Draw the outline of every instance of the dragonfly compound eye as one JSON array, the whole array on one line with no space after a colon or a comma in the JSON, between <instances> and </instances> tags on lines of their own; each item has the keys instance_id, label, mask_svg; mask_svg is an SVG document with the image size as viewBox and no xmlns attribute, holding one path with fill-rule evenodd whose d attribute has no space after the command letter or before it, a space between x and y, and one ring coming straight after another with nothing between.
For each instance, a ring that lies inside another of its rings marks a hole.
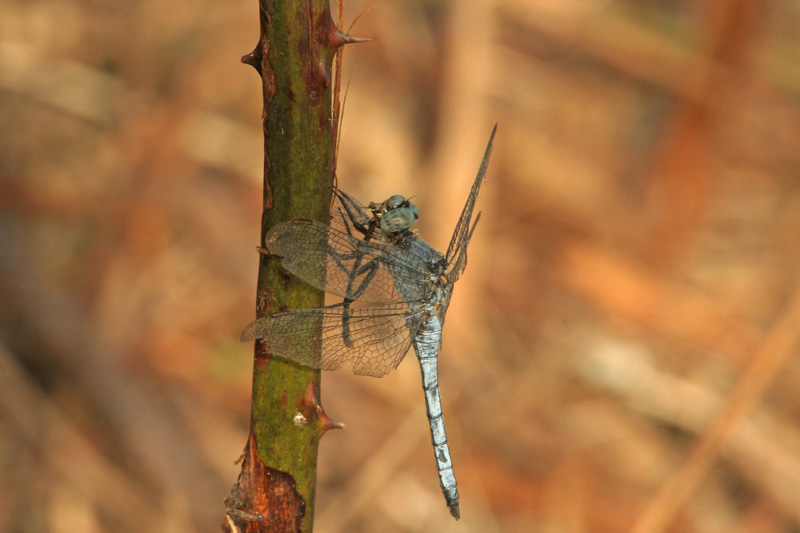
<instances>
[{"instance_id":1,"label":"dragonfly compound eye","mask_svg":"<svg viewBox=\"0 0 800 533\"><path fill-rule=\"evenodd\" d=\"M382 209L386 212L401 207L407 200L401 195L395 195L385 201L382 205Z\"/></svg>"},{"instance_id":2,"label":"dragonfly compound eye","mask_svg":"<svg viewBox=\"0 0 800 533\"><path fill-rule=\"evenodd\" d=\"M419 216L419 213L415 206L411 205L409 207L405 207L393 209L385 214L380 219L380 229L387 233L397 233L405 230L411 227L416 221Z\"/></svg>"}]
</instances>

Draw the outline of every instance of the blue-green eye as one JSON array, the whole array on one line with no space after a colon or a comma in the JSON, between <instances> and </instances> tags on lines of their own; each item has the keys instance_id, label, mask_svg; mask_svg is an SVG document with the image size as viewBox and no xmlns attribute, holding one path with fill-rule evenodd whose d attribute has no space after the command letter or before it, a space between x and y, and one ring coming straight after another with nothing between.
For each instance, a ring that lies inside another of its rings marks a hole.
<instances>
[{"instance_id":1,"label":"blue-green eye","mask_svg":"<svg viewBox=\"0 0 800 533\"><path fill-rule=\"evenodd\" d=\"M410 206L393 209L384 214L380 220L380 229L387 233L398 233L409 228L415 223L419 216L419 210L412 204L408 204Z\"/></svg>"},{"instance_id":2,"label":"blue-green eye","mask_svg":"<svg viewBox=\"0 0 800 533\"><path fill-rule=\"evenodd\" d=\"M407 200L401 195L395 195L385 201L382 205L384 211L389 211L400 207Z\"/></svg>"}]
</instances>

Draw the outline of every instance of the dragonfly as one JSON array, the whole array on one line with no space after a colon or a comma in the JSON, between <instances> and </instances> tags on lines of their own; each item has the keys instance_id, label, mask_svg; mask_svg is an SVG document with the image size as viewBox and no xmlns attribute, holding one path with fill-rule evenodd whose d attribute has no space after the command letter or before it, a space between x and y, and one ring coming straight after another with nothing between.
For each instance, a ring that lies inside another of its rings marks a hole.
<instances>
[{"instance_id":1,"label":"dragonfly","mask_svg":"<svg viewBox=\"0 0 800 533\"><path fill-rule=\"evenodd\" d=\"M446 252L442 254L418 236L411 227L419 217L419 209L401 195L395 195L383 202L364 205L342 191L337 191L330 226L311 220L299 219L277 224L265 235L265 247L271 255L280 256L283 268L317 288L343 298L340 303L318 308L279 311L257 319L246 327L241 337L242 342L261 338L272 355L309 367L334 371L349 362L355 374L382 377L398 366L412 346L419 361L435 458L441 489L451 514L456 519L460 518L459 496L445 429L438 378L438 352L442 337L442 328L455 283L466 269L468 246L480 216L472 217L479 191L485 177L497 125L494 126L478 171ZM297 338L314 340L300 343Z\"/></svg>"}]
</instances>

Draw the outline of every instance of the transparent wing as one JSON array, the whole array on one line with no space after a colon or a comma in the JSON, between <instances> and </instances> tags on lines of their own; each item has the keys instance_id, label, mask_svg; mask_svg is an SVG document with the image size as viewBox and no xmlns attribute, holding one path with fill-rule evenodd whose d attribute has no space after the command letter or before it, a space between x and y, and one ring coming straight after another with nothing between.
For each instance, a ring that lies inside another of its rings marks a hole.
<instances>
[{"instance_id":1,"label":"transparent wing","mask_svg":"<svg viewBox=\"0 0 800 533\"><path fill-rule=\"evenodd\" d=\"M305 366L327 370L336 370L346 362L351 364L355 374L381 377L397 367L411 346L411 341L421 322L421 307L411 307L403 303L363 307L353 309L341 305L310 309L279 312L258 319L247 326L241 337L242 342L257 339L263 339L270 353Z\"/></svg>"},{"instance_id":2,"label":"transparent wing","mask_svg":"<svg viewBox=\"0 0 800 533\"><path fill-rule=\"evenodd\" d=\"M481 213L479 212L476 216L475 220L471 228L464 238L460 241L459 248L459 252L456 257L455 261L451 264L448 263L449 266L446 272L447 279L452 283L455 283L466 268L467 258L467 250L469 242L480 218Z\"/></svg>"},{"instance_id":3,"label":"transparent wing","mask_svg":"<svg viewBox=\"0 0 800 533\"><path fill-rule=\"evenodd\" d=\"M300 219L278 224L269 231L264 244L271 254L282 256L282 265L296 276L321 289L348 299L372 302L382 302L423 300L430 290L431 267L429 259L408 250L375 241L360 240L334 228L314 221ZM398 294L396 283L403 287L402 297Z\"/></svg>"},{"instance_id":4,"label":"transparent wing","mask_svg":"<svg viewBox=\"0 0 800 533\"><path fill-rule=\"evenodd\" d=\"M460 276L466 266L467 258L466 249L475 226L470 222L481 184L484 180L492 148L494 136L497 128L496 123L489 139L479 170L457 224L445 255L446 261L450 267L448 271L448 281L455 282Z\"/></svg>"}]
</instances>

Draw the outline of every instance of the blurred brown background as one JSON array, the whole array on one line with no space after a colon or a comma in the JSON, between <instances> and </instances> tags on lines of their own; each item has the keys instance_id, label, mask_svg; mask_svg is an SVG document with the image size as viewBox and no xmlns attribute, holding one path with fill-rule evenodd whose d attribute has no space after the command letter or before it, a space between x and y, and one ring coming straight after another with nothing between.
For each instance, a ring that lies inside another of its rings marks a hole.
<instances>
[{"instance_id":1,"label":"blurred brown background","mask_svg":"<svg viewBox=\"0 0 800 533\"><path fill-rule=\"evenodd\" d=\"M800 193L800 3L793 1L589 0L349 1L344 14L347 21L373 6L351 32L377 40L345 48L344 80L349 80L339 164L340 186L364 202L411 194L421 209L420 234L439 249L445 247L494 122L499 122L494 154L479 204L483 217L471 245L469 269L457 286L445 327L440 380L464 519L452 521L438 488L415 357L381 381L334 372L323 375L323 405L348 428L324 436L320 454L317 532L605 532L787 532L800 530L800 371L797 356ZM217 531L247 433L252 346L238 343L239 332L254 316L261 187L260 81L238 58L252 49L258 36L256 0L218 2L1 0L0 13L0 531Z\"/></svg>"}]
</instances>

